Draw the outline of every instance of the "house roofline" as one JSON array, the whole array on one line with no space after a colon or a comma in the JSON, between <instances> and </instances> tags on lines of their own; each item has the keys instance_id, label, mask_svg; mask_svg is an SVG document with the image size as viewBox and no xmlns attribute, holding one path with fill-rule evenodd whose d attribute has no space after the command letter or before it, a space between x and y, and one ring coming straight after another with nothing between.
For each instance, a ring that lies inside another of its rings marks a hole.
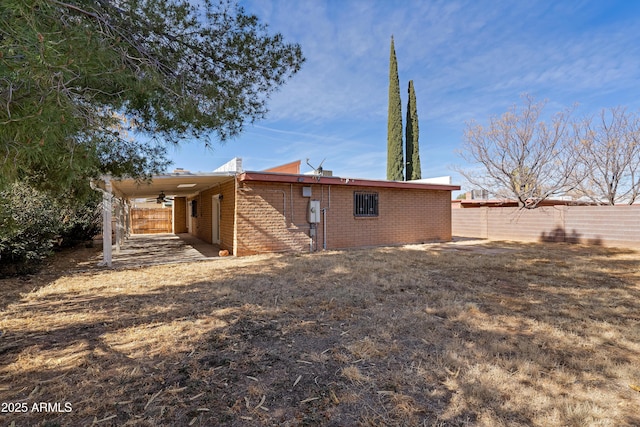
<instances>
[{"instance_id":1,"label":"house roofline","mask_svg":"<svg viewBox=\"0 0 640 427\"><path fill-rule=\"evenodd\" d=\"M393 181L337 177L329 176L321 176L294 174L288 174L269 172L260 172L246 171L238 175L238 181L243 182L266 182L287 183L310 184L338 185L347 186L360 186L386 188L411 189L447 191L453 191L460 190L460 186L456 185L451 185L411 182L412 181Z\"/></svg>"},{"instance_id":2,"label":"house roofline","mask_svg":"<svg viewBox=\"0 0 640 427\"><path fill-rule=\"evenodd\" d=\"M110 192L119 197L126 198L150 198L162 191L167 195L183 197L191 195L205 190L221 183L233 180L236 176L236 172L215 172L204 173L198 172L196 173L171 173L152 176L150 181L145 180L141 181L131 178L115 178L105 175L97 180L93 180L94 186L104 189L106 189L106 183L110 184ZM187 187L177 187L181 184L192 184Z\"/></svg>"}]
</instances>

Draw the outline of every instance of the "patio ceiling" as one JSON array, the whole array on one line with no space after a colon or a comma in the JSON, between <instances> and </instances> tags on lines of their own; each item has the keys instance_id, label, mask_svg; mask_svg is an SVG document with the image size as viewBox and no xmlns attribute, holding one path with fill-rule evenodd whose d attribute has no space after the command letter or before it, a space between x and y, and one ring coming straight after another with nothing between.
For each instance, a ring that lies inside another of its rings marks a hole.
<instances>
[{"instance_id":1,"label":"patio ceiling","mask_svg":"<svg viewBox=\"0 0 640 427\"><path fill-rule=\"evenodd\" d=\"M133 179L111 180L111 184L114 192L117 196L127 198L156 198L161 191L167 196L189 196L233 179L236 174L224 172L225 173L191 174L180 174L158 175L153 177L151 182L139 182Z\"/></svg>"}]
</instances>

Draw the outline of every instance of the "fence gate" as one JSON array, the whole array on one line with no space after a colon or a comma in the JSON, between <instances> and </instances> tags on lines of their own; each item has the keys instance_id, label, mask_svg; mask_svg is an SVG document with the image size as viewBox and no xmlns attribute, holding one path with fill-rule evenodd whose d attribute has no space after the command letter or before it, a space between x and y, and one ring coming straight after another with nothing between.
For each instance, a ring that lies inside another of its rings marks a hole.
<instances>
[{"instance_id":1,"label":"fence gate","mask_svg":"<svg viewBox=\"0 0 640 427\"><path fill-rule=\"evenodd\" d=\"M132 234L172 233L172 209L166 208L133 208L131 211L131 216Z\"/></svg>"}]
</instances>

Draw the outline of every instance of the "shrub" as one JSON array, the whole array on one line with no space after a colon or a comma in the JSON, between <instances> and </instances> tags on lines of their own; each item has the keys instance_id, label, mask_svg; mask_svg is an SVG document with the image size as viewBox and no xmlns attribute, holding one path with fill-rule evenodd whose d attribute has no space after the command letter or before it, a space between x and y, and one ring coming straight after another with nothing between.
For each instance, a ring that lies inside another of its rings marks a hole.
<instances>
[{"instance_id":1,"label":"shrub","mask_svg":"<svg viewBox=\"0 0 640 427\"><path fill-rule=\"evenodd\" d=\"M63 247L70 247L83 242L91 241L95 236L101 232L101 213L100 204L101 198L98 193L92 193L90 197L82 203L66 206L63 210L64 214L62 218L59 234L59 244Z\"/></svg>"},{"instance_id":2,"label":"shrub","mask_svg":"<svg viewBox=\"0 0 640 427\"><path fill-rule=\"evenodd\" d=\"M80 241L89 240L99 232L99 225L96 221L96 214L98 203L95 194L81 202L76 201L68 197L56 197L46 192L40 191L24 183L19 182L10 185L0 193L0 277L15 274L27 274L36 271L43 260L51 254L53 249L61 244L70 246Z\"/></svg>"}]
</instances>

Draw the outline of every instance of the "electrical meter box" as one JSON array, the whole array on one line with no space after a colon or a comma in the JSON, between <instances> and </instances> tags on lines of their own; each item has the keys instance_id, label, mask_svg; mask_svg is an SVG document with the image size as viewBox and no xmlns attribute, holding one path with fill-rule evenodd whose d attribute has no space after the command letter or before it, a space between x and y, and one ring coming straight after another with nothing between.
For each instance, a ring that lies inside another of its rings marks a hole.
<instances>
[{"instance_id":1,"label":"electrical meter box","mask_svg":"<svg viewBox=\"0 0 640 427\"><path fill-rule=\"evenodd\" d=\"M320 223L320 215L321 211L320 206L320 201L318 200L310 200L309 202L308 217L308 222L311 223Z\"/></svg>"}]
</instances>

